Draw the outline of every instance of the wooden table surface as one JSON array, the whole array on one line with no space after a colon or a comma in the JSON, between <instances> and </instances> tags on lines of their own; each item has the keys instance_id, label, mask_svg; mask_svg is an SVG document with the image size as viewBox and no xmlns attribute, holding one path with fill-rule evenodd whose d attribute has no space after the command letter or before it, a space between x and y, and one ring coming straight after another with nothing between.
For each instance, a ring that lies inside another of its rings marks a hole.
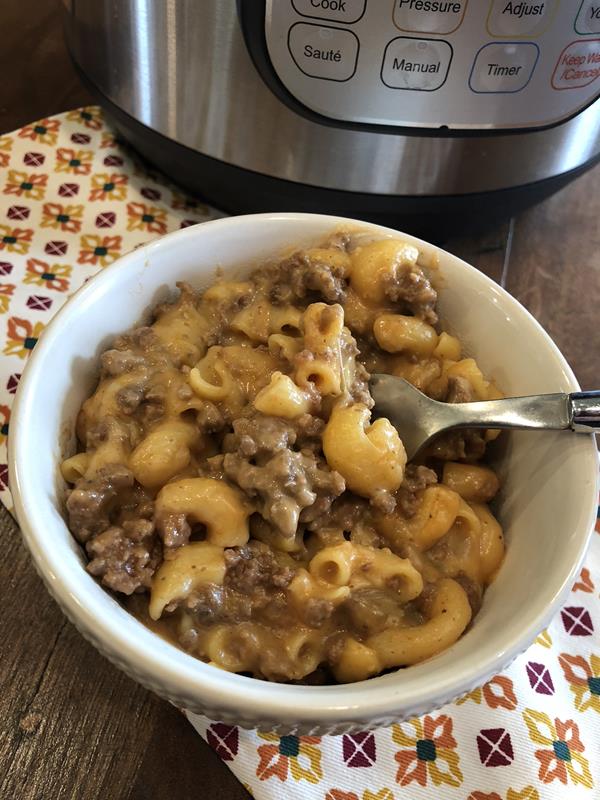
<instances>
[{"instance_id":1,"label":"wooden table surface","mask_svg":"<svg viewBox=\"0 0 600 800\"><path fill-rule=\"evenodd\" d=\"M121 674L80 637L47 594L22 545L16 524L2 507L0 511L0 593L0 798L47 800L104 798L112 800L185 800L204 796L234 800L250 797L228 770L175 709ZM569 361L584 389L600 386L599 354L600 350L600 165L542 204L502 224L483 236L453 239L445 245L499 282L524 304L547 329ZM79 82L67 57L61 34L58 0L1 0L0 28L3 32L0 54L0 134L34 120L91 101Z\"/></svg>"}]
</instances>

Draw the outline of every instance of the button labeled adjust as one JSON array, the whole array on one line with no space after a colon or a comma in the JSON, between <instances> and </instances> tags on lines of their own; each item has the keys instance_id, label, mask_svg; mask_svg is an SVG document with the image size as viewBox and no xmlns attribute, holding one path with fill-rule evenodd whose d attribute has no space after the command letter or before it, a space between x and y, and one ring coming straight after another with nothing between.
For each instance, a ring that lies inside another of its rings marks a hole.
<instances>
[{"instance_id":1,"label":"button labeled adjust","mask_svg":"<svg viewBox=\"0 0 600 800\"><path fill-rule=\"evenodd\" d=\"M575 31L580 34L584 35L589 34L596 34L600 33L600 2L597 0L583 0L575 22Z\"/></svg>"},{"instance_id":2,"label":"button labeled adjust","mask_svg":"<svg viewBox=\"0 0 600 800\"><path fill-rule=\"evenodd\" d=\"M600 76L600 39L591 40L574 41L566 47L560 55L552 77L552 86L556 89L580 88L589 85Z\"/></svg>"},{"instance_id":3,"label":"button labeled adjust","mask_svg":"<svg viewBox=\"0 0 600 800\"><path fill-rule=\"evenodd\" d=\"M509 0L492 0L492 4L489 12L487 25L489 33L493 36L506 37L512 36L523 37L530 37L537 36L545 30L556 8L556 0L546 0L542 2L517 2Z\"/></svg>"},{"instance_id":4,"label":"button labeled adjust","mask_svg":"<svg viewBox=\"0 0 600 800\"><path fill-rule=\"evenodd\" d=\"M536 44L532 43L505 42L488 44L481 48L477 54L470 74L469 83L471 90L477 93L512 93L520 91L527 85L532 75L539 57L539 49Z\"/></svg>"},{"instance_id":5,"label":"button labeled adjust","mask_svg":"<svg viewBox=\"0 0 600 800\"><path fill-rule=\"evenodd\" d=\"M290 30L288 36L288 48L295 63L302 72L310 77L341 82L348 80L353 76L356 69L359 49L359 40L353 32L343 29L306 23L296 23Z\"/></svg>"},{"instance_id":6,"label":"button labeled adjust","mask_svg":"<svg viewBox=\"0 0 600 800\"><path fill-rule=\"evenodd\" d=\"M321 19L346 23L355 23L363 16L366 4L366 0L292 0L292 5L297 12L302 15Z\"/></svg>"},{"instance_id":7,"label":"button labeled adjust","mask_svg":"<svg viewBox=\"0 0 600 800\"><path fill-rule=\"evenodd\" d=\"M462 23L468 0L395 0L393 17L396 27L403 31L436 34L447 34L456 30Z\"/></svg>"},{"instance_id":8,"label":"button labeled adjust","mask_svg":"<svg viewBox=\"0 0 600 800\"><path fill-rule=\"evenodd\" d=\"M404 37L398 37L388 43L385 50L381 72L381 79L388 88L419 91L435 91L443 85L447 77L453 53L451 45L445 41Z\"/></svg>"}]
</instances>

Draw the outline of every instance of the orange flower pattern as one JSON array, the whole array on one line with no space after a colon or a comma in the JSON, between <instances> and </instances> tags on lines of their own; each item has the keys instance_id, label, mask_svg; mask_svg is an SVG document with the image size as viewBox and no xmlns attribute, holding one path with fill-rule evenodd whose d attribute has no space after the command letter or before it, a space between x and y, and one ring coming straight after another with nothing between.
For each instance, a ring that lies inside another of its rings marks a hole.
<instances>
[{"instance_id":1,"label":"orange flower pattern","mask_svg":"<svg viewBox=\"0 0 600 800\"><path fill-rule=\"evenodd\" d=\"M257 749L259 761L256 771L256 775L262 782L276 777L281 783L288 779L289 773L294 781L305 781L312 784L318 783L323 775L321 763L320 737L287 735L281 736L269 733L259 733L260 738L266 740L268 744L259 745Z\"/></svg>"},{"instance_id":2,"label":"orange flower pattern","mask_svg":"<svg viewBox=\"0 0 600 800\"><path fill-rule=\"evenodd\" d=\"M563 652L558 658L571 692L575 695L574 704L577 711L584 712L590 709L600 714L600 655L591 652L588 660L581 655L571 655Z\"/></svg>"},{"instance_id":3,"label":"orange flower pattern","mask_svg":"<svg viewBox=\"0 0 600 800\"><path fill-rule=\"evenodd\" d=\"M153 206L149 206L143 203L129 203L127 207L128 219L127 228L129 231L138 230L146 231L158 234L162 234L166 232L167 228L166 217L166 211Z\"/></svg>"},{"instance_id":4,"label":"orange flower pattern","mask_svg":"<svg viewBox=\"0 0 600 800\"><path fill-rule=\"evenodd\" d=\"M30 247L33 234L33 229L23 229L16 227L15 228L0 224L0 251L5 250L11 253L22 255L28 252Z\"/></svg>"},{"instance_id":5,"label":"orange flower pattern","mask_svg":"<svg viewBox=\"0 0 600 800\"><path fill-rule=\"evenodd\" d=\"M92 188L89 195L89 200L93 201L100 200L123 200L127 195L127 190L128 176L117 174L102 173L93 176L91 180Z\"/></svg>"},{"instance_id":6,"label":"orange flower pattern","mask_svg":"<svg viewBox=\"0 0 600 800\"><path fill-rule=\"evenodd\" d=\"M435 786L446 785L457 787L461 785L463 778L459 765L459 757L456 751L457 743L453 735L453 723L451 717L444 713L436 717L428 715L421 719L416 718L407 723L400 723L392 727L392 740L401 747L394 757L399 764L396 779L400 786L406 786L414 782L424 787L431 781Z\"/></svg>"},{"instance_id":7,"label":"orange flower pattern","mask_svg":"<svg viewBox=\"0 0 600 800\"><path fill-rule=\"evenodd\" d=\"M598 646L600 567L600 536L596 536L566 606L572 618L584 619L594 635L582 635L577 625L565 625L560 615L510 667L458 701L423 717L376 730L326 737L258 733L188 714L189 720L258 800L460 800L591 800L600 794L600 654ZM10 508L11 500L7 484L6 440L10 423L10 408L25 364L45 326L67 297L91 276L128 251L164 233L220 215L216 211L186 196L136 159L105 124L99 107L89 107L33 123L0 138L0 323L3 337L0 365L0 499Z\"/></svg>"},{"instance_id":8,"label":"orange flower pattern","mask_svg":"<svg viewBox=\"0 0 600 800\"><path fill-rule=\"evenodd\" d=\"M16 288L14 284L0 284L0 314L4 314L8 311L10 303L10 299L13 295Z\"/></svg>"},{"instance_id":9,"label":"orange flower pattern","mask_svg":"<svg viewBox=\"0 0 600 800\"><path fill-rule=\"evenodd\" d=\"M103 122L101 110L95 106L85 107L71 111L66 114L66 119L71 122L78 123L91 130L96 131L101 130Z\"/></svg>"},{"instance_id":10,"label":"orange flower pattern","mask_svg":"<svg viewBox=\"0 0 600 800\"><path fill-rule=\"evenodd\" d=\"M41 227L44 228L52 228L71 233L78 233L81 229L84 206L80 204L76 205L66 205L59 203L47 203L43 205Z\"/></svg>"},{"instance_id":11,"label":"orange flower pattern","mask_svg":"<svg viewBox=\"0 0 600 800\"><path fill-rule=\"evenodd\" d=\"M56 158L55 171L71 173L74 175L87 175L91 172L93 152L89 151L81 150L76 150L72 148L66 148L60 147L56 153Z\"/></svg>"},{"instance_id":12,"label":"orange flower pattern","mask_svg":"<svg viewBox=\"0 0 600 800\"><path fill-rule=\"evenodd\" d=\"M55 117L51 119L46 118L42 119L22 128L18 133L18 137L25 139L29 139L38 144L50 145L54 145L57 140L61 121Z\"/></svg>"},{"instance_id":13,"label":"orange flower pattern","mask_svg":"<svg viewBox=\"0 0 600 800\"><path fill-rule=\"evenodd\" d=\"M34 200L40 200L44 197L48 176L43 174L30 174L23 171L13 170L9 170L7 182L4 188L4 194L10 194Z\"/></svg>"},{"instance_id":14,"label":"orange flower pattern","mask_svg":"<svg viewBox=\"0 0 600 800\"><path fill-rule=\"evenodd\" d=\"M104 267L116 260L121 253L121 236L102 236L91 234L81 236L78 263L98 265Z\"/></svg>"},{"instance_id":15,"label":"orange flower pattern","mask_svg":"<svg viewBox=\"0 0 600 800\"><path fill-rule=\"evenodd\" d=\"M482 698L490 709L505 708L511 710L517 707L517 701L512 682L510 678L502 675L497 675L482 687L477 688L466 695L457 701L457 706L471 700L480 705Z\"/></svg>"},{"instance_id":16,"label":"orange flower pattern","mask_svg":"<svg viewBox=\"0 0 600 800\"><path fill-rule=\"evenodd\" d=\"M69 277L71 274L71 267L65 265L51 264L35 258L27 259L26 274L23 280L23 284L31 284L41 286L59 292L65 292L69 287Z\"/></svg>"},{"instance_id":17,"label":"orange flower pattern","mask_svg":"<svg viewBox=\"0 0 600 800\"><path fill-rule=\"evenodd\" d=\"M10 317L8 321L7 330L7 341L2 352L6 355L15 355L21 359L27 358L33 349L44 327L43 323L39 322L34 324L29 320L16 317Z\"/></svg>"},{"instance_id":18,"label":"orange flower pattern","mask_svg":"<svg viewBox=\"0 0 600 800\"><path fill-rule=\"evenodd\" d=\"M570 783L583 785L587 788L593 788L593 781L588 762L583 755L585 748L580 738L578 725L572 720L563 721L557 718L553 720L546 713L527 708L522 714L530 737L533 743L543 745L534 752L539 762L539 779L546 784L557 780L564 784Z\"/></svg>"},{"instance_id":19,"label":"orange flower pattern","mask_svg":"<svg viewBox=\"0 0 600 800\"><path fill-rule=\"evenodd\" d=\"M0 168L7 167L10 162L10 152L12 148L12 137L8 136L0 136Z\"/></svg>"}]
</instances>

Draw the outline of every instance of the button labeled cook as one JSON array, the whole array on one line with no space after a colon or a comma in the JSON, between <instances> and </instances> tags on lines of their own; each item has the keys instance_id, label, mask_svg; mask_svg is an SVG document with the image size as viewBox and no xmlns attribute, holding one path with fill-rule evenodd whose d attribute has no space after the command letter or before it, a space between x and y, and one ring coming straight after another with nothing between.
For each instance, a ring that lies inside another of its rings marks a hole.
<instances>
[{"instance_id":1,"label":"button labeled cook","mask_svg":"<svg viewBox=\"0 0 600 800\"><path fill-rule=\"evenodd\" d=\"M350 31L327 26L320 26L308 23L297 23L290 29L288 37L288 46L293 59L299 69L306 75L316 78L342 82L350 79L356 70L359 48L359 41L355 34Z\"/></svg>"},{"instance_id":2,"label":"button labeled cook","mask_svg":"<svg viewBox=\"0 0 600 800\"><path fill-rule=\"evenodd\" d=\"M590 34L596 34L600 33L600 0L583 0L575 22L575 28L576 32L583 35Z\"/></svg>"},{"instance_id":3,"label":"button labeled cook","mask_svg":"<svg viewBox=\"0 0 600 800\"><path fill-rule=\"evenodd\" d=\"M381 79L388 88L421 91L434 91L440 88L446 80L453 54L452 47L446 42L438 40L420 39L405 37L398 37L387 44L384 55L381 73Z\"/></svg>"},{"instance_id":4,"label":"button labeled cook","mask_svg":"<svg viewBox=\"0 0 600 800\"><path fill-rule=\"evenodd\" d=\"M471 90L478 93L512 93L520 91L527 85L534 71L539 55L539 49L535 43L517 43L509 42L488 44L481 48L477 54L470 74L469 83Z\"/></svg>"},{"instance_id":5,"label":"button labeled cook","mask_svg":"<svg viewBox=\"0 0 600 800\"><path fill-rule=\"evenodd\" d=\"M600 76L600 39L588 40L574 41L565 48L559 57L552 78L552 86L556 89L580 88L589 85Z\"/></svg>"},{"instance_id":6,"label":"button labeled cook","mask_svg":"<svg viewBox=\"0 0 600 800\"><path fill-rule=\"evenodd\" d=\"M456 30L462 23L468 0L395 0L394 9L394 23L402 31L438 34L447 34Z\"/></svg>"},{"instance_id":7,"label":"button labeled cook","mask_svg":"<svg viewBox=\"0 0 600 800\"><path fill-rule=\"evenodd\" d=\"M366 0L292 0L292 4L295 10L301 15L316 18L347 23L353 23L358 21L364 13L366 4Z\"/></svg>"},{"instance_id":8,"label":"button labeled cook","mask_svg":"<svg viewBox=\"0 0 600 800\"><path fill-rule=\"evenodd\" d=\"M551 19L556 7L556 0L544 0L544 2L516 2L512 0L492 0L487 25L489 33L494 36L524 36L528 37L537 36L545 30Z\"/></svg>"}]
</instances>

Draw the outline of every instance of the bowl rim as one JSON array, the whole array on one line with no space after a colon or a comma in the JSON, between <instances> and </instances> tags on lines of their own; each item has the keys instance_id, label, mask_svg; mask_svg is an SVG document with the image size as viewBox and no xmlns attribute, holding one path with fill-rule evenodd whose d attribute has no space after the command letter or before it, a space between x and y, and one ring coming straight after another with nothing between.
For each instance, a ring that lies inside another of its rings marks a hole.
<instances>
[{"instance_id":1,"label":"bowl rim","mask_svg":"<svg viewBox=\"0 0 600 800\"><path fill-rule=\"evenodd\" d=\"M399 236L426 250L435 249L493 292L535 330L561 368L573 392L581 388L567 362L545 330L520 303L485 274L463 260L423 240L391 228L344 217L316 214L279 212L225 217L175 231L125 254L82 285L59 310L43 332L26 365L14 400L9 437L9 482L17 518L34 564L67 614L95 641L100 639L103 650L128 667L132 674L142 676L172 695L193 697L198 706L225 708L230 715L282 722L331 724L399 716L408 708L437 707L477 687L523 652L554 615L579 572L594 526L599 488L598 457L593 435L581 459L583 469L594 473L595 479L590 483L589 506L570 568L565 571L560 583L547 598L546 610L500 650L489 646L458 676L450 669L440 670L435 687L412 687L409 697L402 691L404 683L379 685L376 678L351 684L317 687L272 683L215 669L172 645L167 658L151 647L157 636L131 617L151 635L131 636L108 615L94 613L94 592L82 587L60 558L61 548L45 548L43 544L44 501L28 486L27 465L32 453L27 447L28 419L37 384L43 386L44 355L60 340L62 319L77 314L102 286L115 280L115 276L151 258L158 260L174 240L194 242L208 230L234 228L242 222L248 225L283 222L298 226L298 236L302 236L302 228L318 221L330 225L332 230L341 227L363 228L386 235ZM96 589L107 591L94 582Z\"/></svg>"}]
</instances>

